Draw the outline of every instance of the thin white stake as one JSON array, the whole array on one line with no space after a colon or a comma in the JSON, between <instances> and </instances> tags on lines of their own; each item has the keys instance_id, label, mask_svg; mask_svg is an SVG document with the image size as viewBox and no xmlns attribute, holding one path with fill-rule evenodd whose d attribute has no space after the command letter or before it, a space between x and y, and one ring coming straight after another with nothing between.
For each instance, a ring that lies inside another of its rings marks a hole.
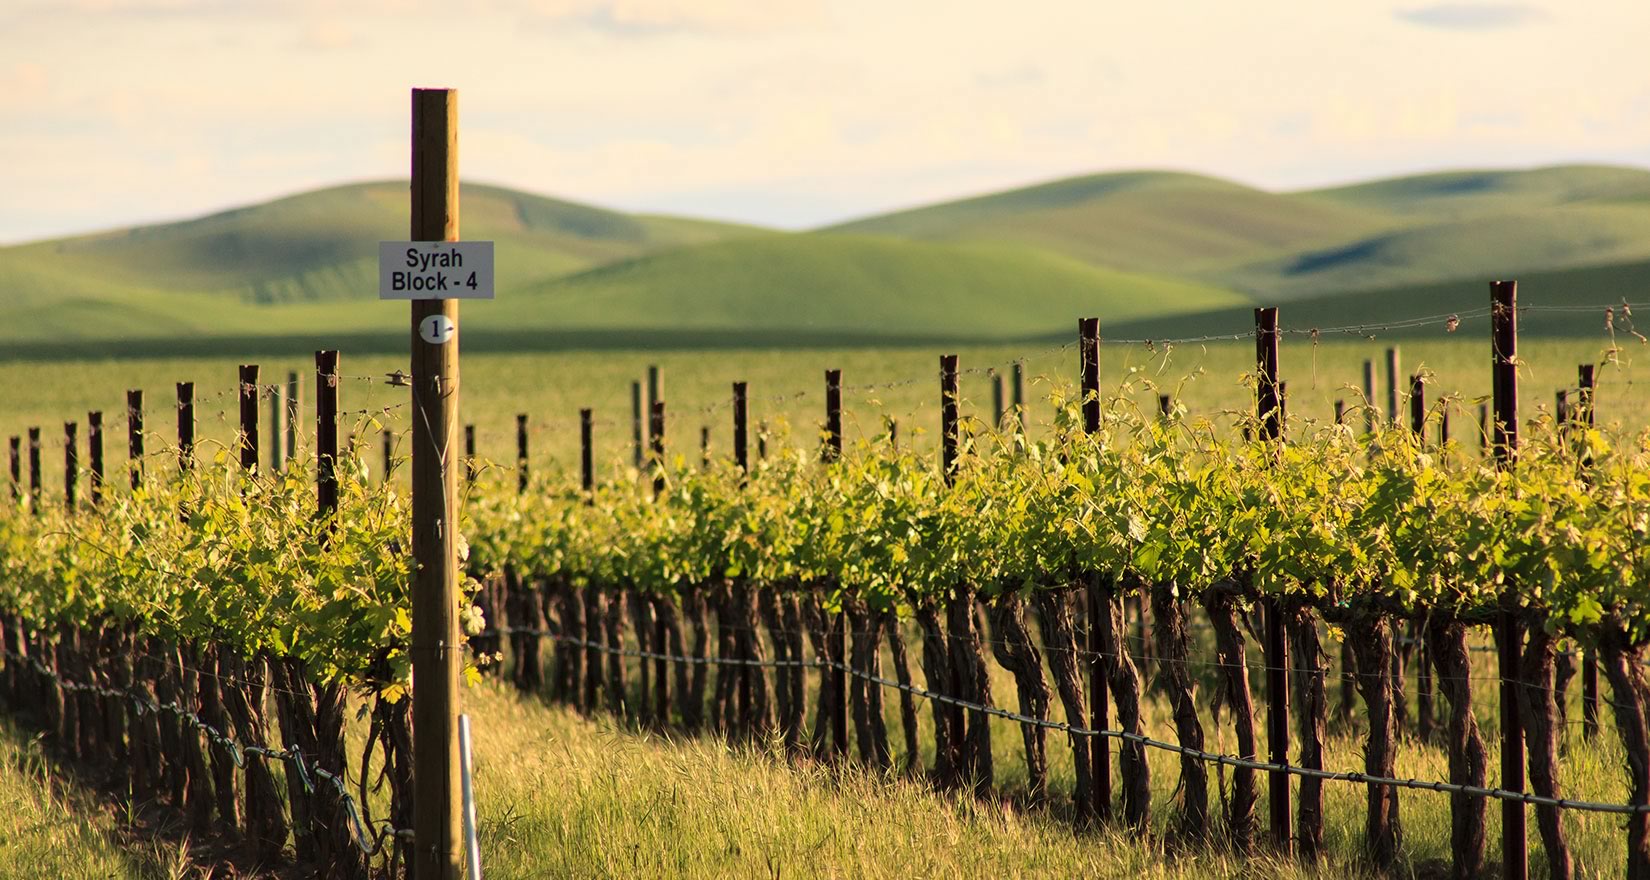
<instances>
[{"instance_id":1,"label":"thin white stake","mask_svg":"<svg viewBox=\"0 0 1650 880\"><path fill-rule=\"evenodd\" d=\"M465 836L469 877L473 880L482 880L481 862L478 841L472 779L472 755L469 717L461 713L458 717L458 734L460 750L463 810L463 830Z\"/></svg>"}]
</instances>

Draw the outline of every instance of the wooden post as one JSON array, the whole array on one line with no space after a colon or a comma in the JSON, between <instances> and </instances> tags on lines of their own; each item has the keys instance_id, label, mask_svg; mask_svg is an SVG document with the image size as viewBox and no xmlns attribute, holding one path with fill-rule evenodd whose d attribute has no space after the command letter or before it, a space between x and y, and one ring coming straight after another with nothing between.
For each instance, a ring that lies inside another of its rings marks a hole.
<instances>
[{"instance_id":1,"label":"wooden post","mask_svg":"<svg viewBox=\"0 0 1650 880\"><path fill-rule=\"evenodd\" d=\"M940 360L942 401L941 414L941 460L943 477L948 485L953 481L957 460L959 435L958 380L958 357L954 355L942 355Z\"/></svg>"},{"instance_id":2,"label":"wooden post","mask_svg":"<svg viewBox=\"0 0 1650 880\"><path fill-rule=\"evenodd\" d=\"M665 401L655 399L651 404L649 427L653 476L653 493L655 497L664 491L666 483L665 432Z\"/></svg>"},{"instance_id":3,"label":"wooden post","mask_svg":"<svg viewBox=\"0 0 1650 880\"><path fill-rule=\"evenodd\" d=\"M707 425L701 425L700 430L700 444L701 460L700 464L701 470L708 470L711 462L710 447L710 427Z\"/></svg>"},{"instance_id":4,"label":"wooden post","mask_svg":"<svg viewBox=\"0 0 1650 880\"><path fill-rule=\"evenodd\" d=\"M1003 427L1005 408L1004 381L1002 375L993 368L990 372L993 417L992 426L992 431L1001 431Z\"/></svg>"},{"instance_id":5,"label":"wooden post","mask_svg":"<svg viewBox=\"0 0 1650 880\"><path fill-rule=\"evenodd\" d=\"M1555 393L1555 408L1554 412L1555 422L1561 432L1569 416L1568 394L1566 389L1558 389Z\"/></svg>"},{"instance_id":6,"label":"wooden post","mask_svg":"<svg viewBox=\"0 0 1650 880\"><path fill-rule=\"evenodd\" d=\"M127 390L128 453L129 457L130 485L133 490L138 489L142 482L144 471L143 459L145 454L143 392L137 389Z\"/></svg>"},{"instance_id":7,"label":"wooden post","mask_svg":"<svg viewBox=\"0 0 1650 880\"><path fill-rule=\"evenodd\" d=\"M1166 394L1162 394L1158 395L1159 413L1160 417L1167 421L1172 412L1173 401L1171 396Z\"/></svg>"},{"instance_id":8,"label":"wooden post","mask_svg":"<svg viewBox=\"0 0 1650 880\"><path fill-rule=\"evenodd\" d=\"M89 475L89 494L90 504L95 508L101 501L105 475L102 415L101 411L88 412L88 453Z\"/></svg>"},{"instance_id":9,"label":"wooden post","mask_svg":"<svg viewBox=\"0 0 1650 880\"><path fill-rule=\"evenodd\" d=\"M899 424L897 419L888 416L886 422L890 448L897 453L899 447L898 442L898 434Z\"/></svg>"},{"instance_id":10,"label":"wooden post","mask_svg":"<svg viewBox=\"0 0 1650 880\"><path fill-rule=\"evenodd\" d=\"M1400 419L1398 382L1400 358L1399 348L1395 346L1385 350L1387 398L1387 409L1389 422L1394 425L1399 425Z\"/></svg>"},{"instance_id":11,"label":"wooden post","mask_svg":"<svg viewBox=\"0 0 1650 880\"><path fill-rule=\"evenodd\" d=\"M1494 417L1491 439L1498 466L1507 468L1514 465L1519 443L1517 368L1516 281L1492 281L1492 365ZM1525 746L1518 708L1519 665L1523 633L1517 615L1517 585L1510 585L1503 594L1496 634L1500 686L1502 742L1501 759L1501 788L1521 793L1525 786ZM1527 876L1526 812L1522 801L1502 800L1502 845L1503 877L1507 880L1524 880Z\"/></svg>"},{"instance_id":12,"label":"wooden post","mask_svg":"<svg viewBox=\"0 0 1650 880\"><path fill-rule=\"evenodd\" d=\"M464 425L464 445L465 479L466 484L472 484L477 480L478 472L476 445L476 432L473 424Z\"/></svg>"},{"instance_id":13,"label":"wooden post","mask_svg":"<svg viewBox=\"0 0 1650 880\"><path fill-rule=\"evenodd\" d=\"M387 485L391 478L394 462L394 450L395 436L393 428L386 424L381 431L382 478L382 482Z\"/></svg>"},{"instance_id":14,"label":"wooden post","mask_svg":"<svg viewBox=\"0 0 1650 880\"><path fill-rule=\"evenodd\" d=\"M733 431L732 439L735 462L742 472L749 472L747 427L748 413L747 382L733 382L732 387L732 409Z\"/></svg>"},{"instance_id":15,"label":"wooden post","mask_svg":"<svg viewBox=\"0 0 1650 880\"><path fill-rule=\"evenodd\" d=\"M285 462L291 462L296 458L298 443L298 427L301 410L301 395L300 374L296 371L289 371L285 401Z\"/></svg>"},{"instance_id":16,"label":"wooden post","mask_svg":"<svg viewBox=\"0 0 1650 880\"><path fill-rule=\"evenodd\" d=\"M1376 402L1374 396L1374 381L1375 369L1373 360L1367 359L1363 360L1362 382L1362 389L1365 400L1365 433L1373 433L1376 425Z\"/></svg>"},{"instance_id":17,"label":"wooden post","mask_svg":"<svg viewBox=\"0 0 1650 880\"><path fill-rule=\"evenodd\" d=\"M75 421L64 422L65 447L64 496L67 510L72 513L76 509L77 482L79 466L78 461L78 426Z\"/></svg>"},{"instance_id":18,"label":"wooden post","mask_svg":"<svg viewBox=\"0 0 1650 880\"><path fill-rule=\"evenodd\" d=\"M1091 729L1102 730L1109 728L1109 709L1107 679L1103 653L1107 648L1102 639L1102 632L1109 624L1110 590L1099 575L1090 571L1086 598L1088 658L1083 665L1088 673ZM1081 406L1084 432L1091 435L1099 433L1101 421L1099 382L1099 319L1091 317L1078 320ZM1112 795L1110 738L1094 737L1089 744L1091 769L1095 790L1094 804L1096 817L1103 821L1110 819Z\"/></svg>"},{"instance_id":19,"label":"wooden post","mask_svg":"<svg viewBox=\"0 0 1650 880\"><path fill-rule=\"evenodd\" d=\"M286 409L283 399L283 386L277 382L271 384L269 403L270 439L269 454L270 472L279 472L287 458L284 444L286 433L283 424Z\"/></svg>"},{"instance_id":20,"label":"wooden post","mask_svg":"<svg viewBox=\"0 0 1650 880\"><path fill-rule=\"evenodd\" d=\"M21 454L21 436L13 435L9 438L10 460L10 474L11 492L14 503L22 503Z\"/></svg>"},{"instance_id":21,"label":"wooden post","mask_svg":"<svg viewBox=\"0 0 1650 880\"><path fill-rule=\"evenodd\" d=\"M460 388L458 334L454 332L441 342L424 342L418 327L427 319L445 319L456 329L460 312L456 299L411 301L413 556L417 563L412 586L413 621L411 655L415 687L412 699L414 746L414 822L413 875L422 880L457 880L460 874L461 822L457 726L458 684L464 641L458 626L457 487L449 452L456 446ZM459 237L459 181L457 171L457 92L452 90L420 89L413 91L411 203L411 239L415 241L456 241Z\"/></svg>"},{"instance_id":22,"label":"wooden post","mask_svg":"<svg viewBox=\"0 0 1650 880\"><path fill-rule=\"evenodd\" d=\"M1014 411L1018 432L1025 433L1025 416L1023 394L1023 363L1017 360L1012 366L1010 390L1010 400Z\"/></svg>"},{"instance_id":23,"label":"wooden post","mask_svg":"<svg viewBox=\"0 0 1650 880\"><path fill-rule=\"evenodd\" d=\"M584 407L580 412L581 474L581 486L584 492L589 493L594 491L593 438L593 410Z\"/></svg>"},{"instance_id":24,"label":"wooden post","mask_svg":"<svg viewBox=\"0 0 1650 880\"><path fill-rule=\"evenodd\" d=\"M848 662L848 635L849 623L846 610L841 608L834 617L829 635L829 650L834 655L831 659L836 664L831 671L832 744L835 757L840 760L846 759L849 753L849 737L848 676L845 668ZM841 370L828 368L825 373L825 441L822 451L822 459L827 466L840 461L842 454L841 387Z\"/></svg>"},{"instance_id":25,"label":"wooden post","mask_svg":"<svg viewBox=\"0 0 1650 880\"><path fill-rule=\"evenodd\" d=\"M766 421L758 421L757 446L758 460L766 460L767 454L767 444L768 434Z\"/></svg>"},{"instance_id":26,"label":"wooden post","mask_svg":"<svg viewBox=\"0 0 1650 880\"><path fill-rule=\"evenodd\" d=\"M1344 425L1345 403L1344 399L1336 399L1334 402L1334 420L1336 425Z\"/></svg>"},{"instance_id":27,"label":"wooden post","mask_svg":"<svg viewBox=\"0 0 1650 880\"><path fill-rule=\"evenodd\" d=\"M29 448L28 450L30 478L30 496L31 510L37 511L41 502L43 489L42 484L41 461L41 429L35 426L28 428L27 432Z\"/></svg>"},{"instance_id":28,"label":"wooden post","mask_svg":"<svg viewBox=\"0 0 1650 880\"><path fill-rule=\"evenodd\" d=\"M528 417L526 413L516 415L516 450L518 485L518 493L526 493L529 481L528 446Z\"/></svg>"},{"instance_id":29,"label":"wooden post","mask_svg":"<svg viewBox=\"0 0 1650 880\"><path fill-rule=\"evenodd\" d=\"M1489 420L1489 404L1480 404L1478 408L1478 420L1480 432L1479 436L1481 453L1486 457L1491 454L1492 438Z\"/></svg>"},{"instance_id":30,"label":"wooden post","mask_svg":"<svg viewBox=\"0 0 1650 880\"><path fill-rule=\"evenodd\" d=\"M258 386L260 368L256 365L241 365L239 369L240 441L240 459L242 467L250 474L256 471L259 463Z\"/></svg>"},{"instance_id":31,"label":"wooden post","mask_svg":"<svg viewBox=\"0 0 1650 880\"><path fill-rule=\"evenodd\" d=\"M315 351L316 375L316 442L317 506L318 514L324 519L329 519L337 510L339 497L337 471L339 448L338 419L339 387L339 353L334 350Z\"/></svg>"},{"instance_id":32,"label":"wooden post","mask_svg":"<svg viewBox=\"0 0 1650 880\"><path fill-rule=\"evenodd\" d=\"M1598 665L1595 647L1590 644L1584 648L1582 667L1583 730L1584 738L1591 740L1596 736L1598 729ZM1583 432L1594 427L1594 364L1583 364L1578 366L1578 396L1576 417L1582 424ZM1590 457L1584 455L1581 463L1583 468L1590 468L1592 462Z\"/></svg>"},{"instance_id":33,"label":"wooden post","mask_svg":"<svg viewBox=\"0 0 1650 880\"><path fill-rule=\"evenodd\" d=\"M1265 620L1265 654L1267 686L1269 759L1272 764L1285 765L1289 764L1289 647L1286 612L1276 596L1267 596L1262 601ZM1262 438L1275 442L1281 440L1283 431L1283 398L1278 380L1280 334L1276 307L1255 308L1258 385L1257 406ZM1274 845L1285 854L1292 849L1291 794L1289 774L1282 770L1269 771L1269 819Z\"/></svg>"},{"instance_id":34,"label":"wooden post","mask_svg":"<svg viewBox=\"0 0 1650 880\"><path fill-rule=\"evenodd\" d=\"M195 434L194 399L194 387L192 382L177 383L177 424L179 467L180 471L188 471L193 469Z\"/></svg>"},{"instance_id":35,"label":"wooden post","mask_svg":"<svg viewBox=\"0 0 1650 880\"><path fill-rule=\"evenodd\" d=\"M1415 643L1414 655L1416 662L1417 692L1417 732L1422 742L1431 743L1434 733L1433 720L1434 691L1430 653L1423 628L1413 621L1410 626L1410 635ZM1426 448L1425 432L1426 408L1423 376L1413 373L1409 378L1410 398L1410 424L1419 448Z\"/></svg>"},{"instance_id":36,"label":"wooden post","mask_svg":"<svg viewBox=\"0 0 1650 880\"><path fill-rule=\"evenodd\" d=\"M644 450L642 386L640 382L634 381L631 384L632 413L633 421L632 431L633 439L633 465L638 470L642 469L645 459Z\"/></svg>"}]
</instances>

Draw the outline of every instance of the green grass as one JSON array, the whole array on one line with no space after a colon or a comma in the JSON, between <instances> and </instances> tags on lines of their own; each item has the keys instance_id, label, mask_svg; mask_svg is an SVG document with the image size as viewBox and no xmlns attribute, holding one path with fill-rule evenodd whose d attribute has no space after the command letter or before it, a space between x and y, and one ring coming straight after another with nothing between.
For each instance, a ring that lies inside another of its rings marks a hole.
<instances>
[{"instance_id":1,"label":"green grass","mask_svg":"<svg viewBox=\"0 0 1650 880\"><path fill-rule=\"evenodd\" d=\"M1024 810L1025 769L1019 725L999 718L991 725L1000 801L940 794L911 778L787 761L769 749L731 748L713 739L684 739L628 729L605 718L590 721L488 684L466 691L464 701L474 719L478 799L484 863L489 876L1042 876L1178 878L1275 876L1281 878L1370 876L1362 854L1366 799L1363 785L1325 783L1326 859L1315 867L1269 856L1237 854L1217 844L1175 850L1163 843L1173 808L1180 759L1168 752L1148 751L1153 793L1151 835L1117 829L1073 835L1065 804L1074 776L1065 736L1051 732L1047 740L1054 805L1045 810ZM1570 688L1569 727L1561 781L1566 797L1619 803L1626 799L1625 763L1607 716L1603 734L1590 744L1580 737L1579 678ZM1407 789L1399 795L1404 837L1399 876L1431 876L1450 859L1448 795ZM1564 820L1580 877L1618 874L1625 844L1620 821L1608 815L1566 812ZM1498 775L1497 714L1493 654L1474 655L1475 713L1487 746L1491 785ZM1447 757L1439 748L1406 738L1399 743L1397 772L1402 778L1447 779ZM1331 769L1363 769L1363 729L1333 722L1324 762ZM1236 748L1229 720L1219 723L1207 711L1214 680L1208 667L1193 667L1201 680L1206 747L1231 754ZM1148 695L1144 710L1147 734L1173 742L1172 722L1163 699ZM996 705L1016 706L1013 680L989 661ZM1500 810L1487 810L1486 865L1499 861ZM887 691L886 709L897 762L901 751L896 693ZM931 761L930 707L918 701L923 761ZM1529 819L1531 876L1545 873L1532 810ZM1258 824L1266 827L1266 782L1261 777ZM1211 768L1211 813L1220 814L1215 771ZM1251 677L1261 719L1263 683L1257 673ZM1194 661L1209 659L1209 645L1194 647ZM1412 663L1407 690L1413 707L1415 688ZM1264 725L1259 723L1259 753L1266 754ZM1331 709L1339 703L1334 679L1330 681ZM1051 717L1065 720L1057 700Z\"/></svg>"},{"instance_id":2,"label":"green grass","mask_svg":"<svg viewBox=\"0 0 1650 880\"><path fill-rule=\"evenodd\" d=\"M146 840L129 829L121 830L125 818L73 782L64 781L44 753L39 740L24 733L8 719L0 719L0 875L12 880L93 880L97 878L166 878L187 876L189 865L186 848L157 839Z\"/></svg>"}]
</instances>

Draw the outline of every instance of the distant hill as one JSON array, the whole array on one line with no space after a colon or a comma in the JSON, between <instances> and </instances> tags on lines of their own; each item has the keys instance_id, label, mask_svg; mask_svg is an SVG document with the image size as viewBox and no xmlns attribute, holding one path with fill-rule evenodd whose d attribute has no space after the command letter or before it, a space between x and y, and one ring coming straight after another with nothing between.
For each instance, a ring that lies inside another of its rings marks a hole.
<instances>
[{"instance_id":1,"label":"distant hill","mask_svg":"<svg viewBox=\"0 0 1650 880\"><path fill-rule=\"evenodd\" d=\"M1163 171L1092 175L867 218L815 232L791 234L693 219L629 214L491 186L463 188L463 236L498 242L498 301L466 305L465 338L470 350L654 345L711 346L1010 340L1064 333L1078 314L1099 315L1110 332L1184 336L1192 325L1223 333L1247 326L1256 303L1288 304L1284 320L1326 325L1388 320L1478 302L1487 277L1520 276L1526 302L1604 302L1645 289L1650 279L1650 171L1599 166L1569 166L1521 171L1468 171L1423 175L1293 193L1276 193L1204 176ZM0 248L0 297L9 319L0 325L0 349L9 357L300 351L330 345L397 351L405 342L404 313L376 300L376 242L406 236L406 184L379 182L329 188L191 220ZM1578 319L1527 324L1529 332L1566 332Z\"/></svg>"}]
</instances>

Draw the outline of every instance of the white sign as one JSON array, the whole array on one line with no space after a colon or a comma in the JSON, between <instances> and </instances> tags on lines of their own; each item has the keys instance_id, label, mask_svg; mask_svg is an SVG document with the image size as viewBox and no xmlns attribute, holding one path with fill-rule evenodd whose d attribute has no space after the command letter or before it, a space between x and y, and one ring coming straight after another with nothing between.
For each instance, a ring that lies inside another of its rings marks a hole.
<instances>
[{"instance_id":1,"label":"white sign","mask_svg":"<svg viewBox=\"0 0 1650 880\"><path fill-rule=\"evenodd\" d=\"M494 299L494 243L489 241L429 242L405 242L380 242L379 259L380 285L379 296L381 300L453 299Z\"/></svg>"},{"instance_id":2,"label":"white sign","mask_svg":"<svg viewBox=\"0 0 1650 880\"><path fill-rule=\"evenodd\" d=\"M444 344L451 340L456 331L456 325L451 319L444 315L429 315L422 320L419 327L420 337L427 343L435 345Z\"/></svg>"}]
</instances>

